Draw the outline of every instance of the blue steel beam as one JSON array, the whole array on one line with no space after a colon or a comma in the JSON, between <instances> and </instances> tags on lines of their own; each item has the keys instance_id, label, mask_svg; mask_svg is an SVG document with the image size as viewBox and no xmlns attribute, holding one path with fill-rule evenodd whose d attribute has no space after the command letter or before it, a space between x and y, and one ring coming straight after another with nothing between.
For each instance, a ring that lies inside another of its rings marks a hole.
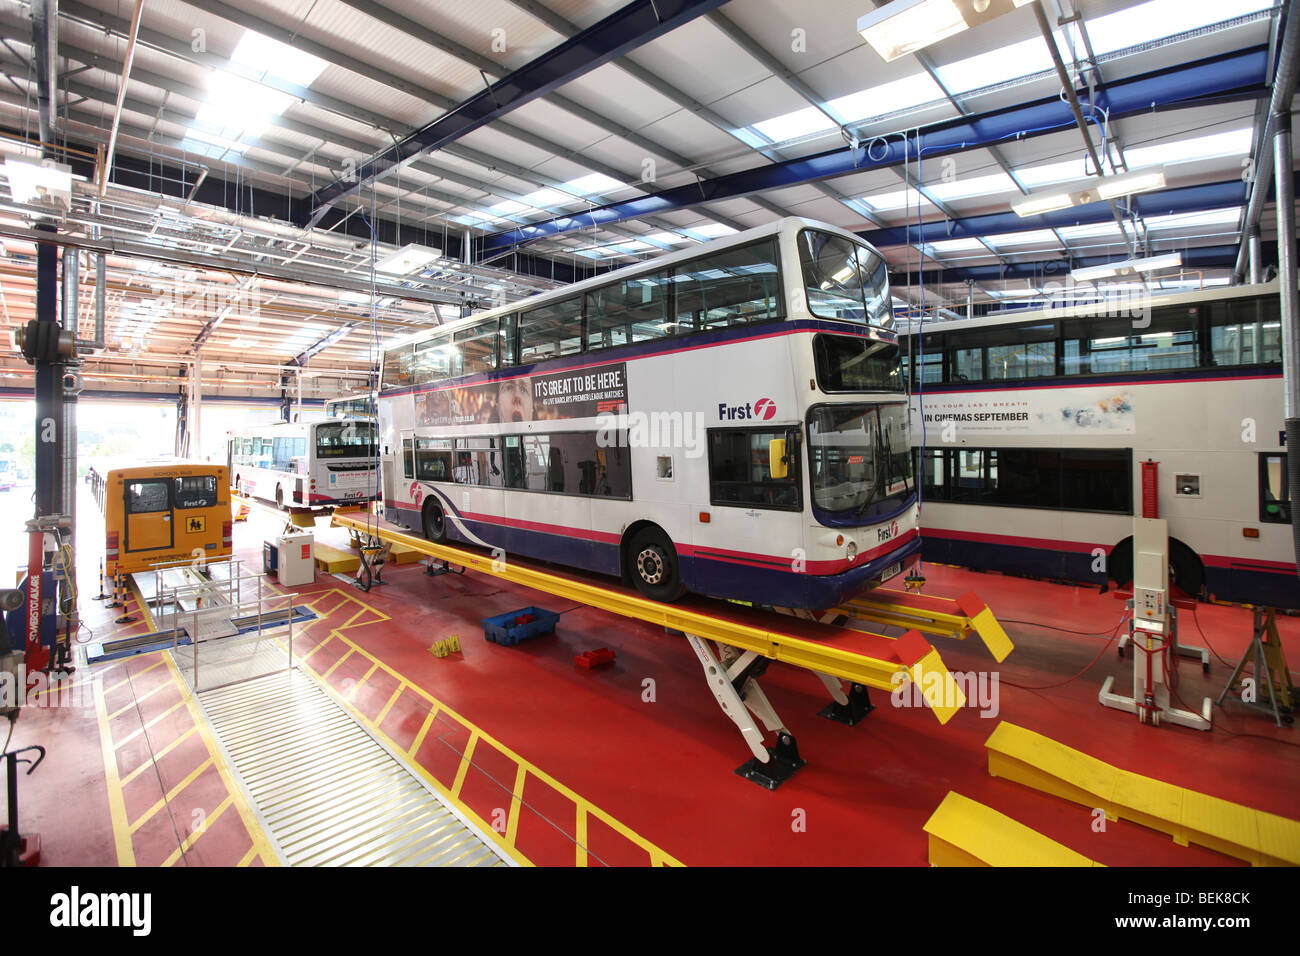
<instances>
[{"instance_id":1,"label":"blue steel beam","mask_svg":"<svg viewBox=\"0 0 1300 956\"><path fill-rule=\"evenodd\" d=\"M1055 95L1022 105L934 124L906 141L899 135L879 138L856 150L848 146L716 177L629 200L598 207L578 215L557 218L482 237L478 245L479 256L488 256L530 241L630 219L901 164L905 159L930 158L1074 128L1075 121L1069 106ZM1147 113L1231 100L1255 99L1268 94L1264 84L1268 53L1267 45L1258 45L1176 67L1109 83L1105 94L1098 94L1096 106L1107 109L1112 120Z\"/></svg>"},{"instance_id":2,"label":"blue steel beam","mask_svg":"<svg viewBox=\"0 0 1300 956\"><path fill-rule=\"evenodd\" d=\"M1126 252L1121 255L1078 257L1072 263L1060 258L1015 262L1008 266L997 264L925 270L920 282L928 287L969 281L982 282L994 282L1002 280L1062 281L1067 278L1071 270L1126 260L1132 257ZM1234 267L1237 248L1236 244L1186 248L1152 249L1152 256L1175 251L1182 253L1184 269L1230 268ZM891 285L896 289L916 285L916 273L909 276L891 275Z\"/></svg>"},{"instance_id":3,"label":"blue steel beam","mask_svg":"<svg viewBox=\"0 0 1300 956\"><path fill-rule=\"evenodd\" d=\"M421 129L414 131L390 148L369 159L356 170L321 188L312 196L304 223L313 226L336 202L360 192L366 185L428 152L436 150L587 73L724 4L727 0L635 0L467 99Z\"/></svg>"},{"instance_id":4,"label":"blue steel beam","mask_svg":"<svg viewBox=\"0 0 1300 956\"><path fill-rule=\"evenodd\" d=\"M918 226L899 226L859 232L860 236L879 248L908 244L931 243L960 238L976 238L1027 231L1057 229L1111 221L1111 211L1105 202L1086 205L1023 218L1010 211L948 220L934 220ZM1171 188L1134 197L1133 205L1144 218L1241 206L1246 201L1247 185L1238 179L1223 182L1187 187Z\"/></svg>"}]
</instances>

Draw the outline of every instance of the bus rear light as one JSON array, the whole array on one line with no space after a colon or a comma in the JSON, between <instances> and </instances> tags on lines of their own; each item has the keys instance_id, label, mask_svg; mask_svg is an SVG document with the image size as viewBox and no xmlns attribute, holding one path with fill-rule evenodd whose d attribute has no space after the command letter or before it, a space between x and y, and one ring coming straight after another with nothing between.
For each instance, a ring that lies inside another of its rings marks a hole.
<instances>
[{"instance_id":1,"label":"bus rear light","mask_svg":"<svg viewBox=\"0 0 1300 956\"><path fill-rule=\"evenodd\" d=\"M119 533L110 531L106 533L106 557L110 559L116 559L119 555Z\"/></svg>"},{"instance_id":2,"label":"bus rear light","mask_svg":"<svg viewBox=\"0 0 1300 956\"><path fill-rule=\"evenodd\" d=\"M1243 528L1243 536L1247 538L1259 538L1260 533L1258 528Z\"/></svg>"},{"instance_id":3,"label":"bus rear light","mask_svg":"<svg viewBox=\"0 0 1300 956\"><path fill-rule=\"evenodd\" d=\"M711 513L703 511L699 513L699 521L702 523L710 523L711 519Z\"/></svg>"},{"instance_id":4,"label":"bus rear light","mask_svg":"<svg viewBox=\"0 0 1300 956\"><path fill-rule=\"evenodd\" d=\"M222 527L223 545L229 547L232 543L232 533L233 525L232 521L224 521Z\"/></svg>"}]
</instances>

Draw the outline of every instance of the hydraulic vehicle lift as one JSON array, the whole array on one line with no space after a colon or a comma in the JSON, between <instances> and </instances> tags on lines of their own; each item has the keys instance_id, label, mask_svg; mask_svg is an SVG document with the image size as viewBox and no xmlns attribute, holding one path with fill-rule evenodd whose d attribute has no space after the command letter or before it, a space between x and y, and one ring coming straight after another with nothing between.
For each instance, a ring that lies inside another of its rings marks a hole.
<instances>
[{"instance_id":1,"label":"hydraulic vehicle lift","mask_svg":"<svg viewBox=\"0 0 1300 956\"><path fill-rule=\"evenodd\" d=\"M913 624L899 638L799 617L787 616L696 596L668 605L645 599L631 590L538 568L519 560L504 562L492 555L429 541L372 516L334 514L333 524L376 540L406 546L439 561L500 578L625 617L646 621L683 634L697 655L710 689L724 713L737 727L754 757L736 772L772 790L807 763L799 754L797 742L757 683L771 661L780 661L815 673L832 697L831 715L852 725L870 710L866 688L895 691L908 679L916 684L936 717L944 724L965 704L965 697L933 647ZM765 731L774 734L775 742L769 747Z\"/></svg>"}]
</instances>

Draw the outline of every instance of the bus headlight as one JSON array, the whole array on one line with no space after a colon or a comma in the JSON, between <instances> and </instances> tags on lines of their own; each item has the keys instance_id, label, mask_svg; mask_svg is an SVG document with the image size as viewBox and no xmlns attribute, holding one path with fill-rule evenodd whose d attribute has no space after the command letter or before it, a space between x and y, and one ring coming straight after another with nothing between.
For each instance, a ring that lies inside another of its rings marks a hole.
<instances>
[{"instance_id":1,"label":"bus headlight","mask_svg":"<svg viewBox=\"0 0 1300 956\"><path fill-rule=\"evenodd\" d=\"M855 542L850 541L846 549L847 558L851 563L855 560L858 550Z\"/></svg>"}]
</instances>

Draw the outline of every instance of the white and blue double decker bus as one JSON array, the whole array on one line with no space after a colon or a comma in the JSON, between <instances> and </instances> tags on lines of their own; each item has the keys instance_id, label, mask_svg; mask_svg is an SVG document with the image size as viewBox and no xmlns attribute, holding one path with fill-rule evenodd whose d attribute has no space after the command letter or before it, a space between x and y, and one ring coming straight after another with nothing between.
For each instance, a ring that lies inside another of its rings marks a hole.
<instances>
[{"instance_id":1,"label":"white and blue double decker bus","mask_svg":"<svg viewBox=\"0 0 1300 956\"><path fill-rule=\"evenodd\" d=\"M687 591L777 607L826 608L906 571L920 550L905 389L885 263L879 253L851 233L812 221L790 218L642 262L399 340L385 350L377 409L385 516L434 540L463 542L623 578L653 600L673 600Z\"/></svg>"}]
</instances>

